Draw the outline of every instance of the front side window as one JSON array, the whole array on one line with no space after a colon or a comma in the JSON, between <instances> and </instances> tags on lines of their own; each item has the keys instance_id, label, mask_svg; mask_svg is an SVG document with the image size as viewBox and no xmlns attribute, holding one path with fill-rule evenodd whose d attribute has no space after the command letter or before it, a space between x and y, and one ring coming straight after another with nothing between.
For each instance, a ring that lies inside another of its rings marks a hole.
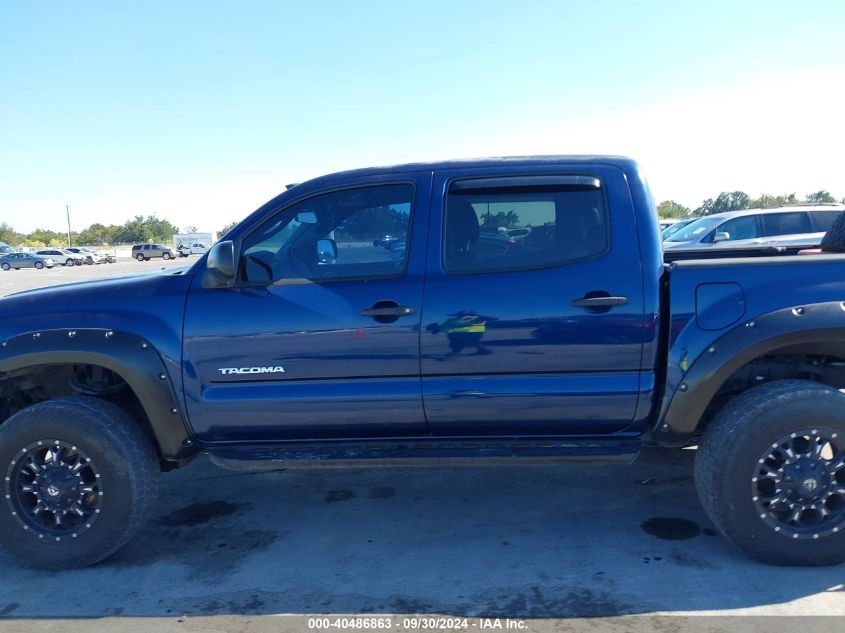
<instances>
[{"instance_id":1,"label":"front side window","mask_svg":"<svg viewBox=\"0 0 845 633\"><path fill-rule=\"evenodd\" d=\"M715 233L726 233L729 241L751 239L758 238L757 217L752 215L732 219L723 223L716 229Z\"/></svg>"},{"instance_id":2,"label":"front side window","mask_svg":"<svg viewBox=\"0 0 845 633\"><path fill-rule=\"evenodd\" d=\"M240 265L242 281L264 283L295 279L326 280L384 278L403 275L407 258L407 244L410 228L414 188L410 183L354 188L318 195L288 207L244 240Z\"/></svg>"},{"instance_id":3,"label":"front side window","mask_svg":"<svg viewBox=\"0 0 845 633\"><path fill-rule=\"evenodd\" d=\"M812 232L809 218L806 212L788 212L786 213L772 213L761 216L763 224L763 235L767 237L794 234L808 233Z\"/></svg>"},{"instance_id":4,"label":"front side window","mask_svg":"<svg viewBox=\"0 0 845 633\"><path fill-rule=\"evenodd\" d=\"M466 273L532 269L558 265L599 255L607 249L609 242L609 226L603 192L597 184L588 185L467 189L451 190L447 197L443 253L444 268L451 273Z\"/></svg>"}]
</instances>

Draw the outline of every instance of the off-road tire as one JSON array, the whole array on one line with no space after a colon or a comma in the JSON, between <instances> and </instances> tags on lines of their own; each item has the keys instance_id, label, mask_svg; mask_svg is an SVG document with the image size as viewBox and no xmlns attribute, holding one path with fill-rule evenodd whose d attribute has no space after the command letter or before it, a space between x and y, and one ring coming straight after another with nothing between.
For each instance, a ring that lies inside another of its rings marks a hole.
<instances>
[{"instance_id":1,"label":"off-road tire","mask_svg":"<svg viewBox=\"0 0 845 633\"><path fill-rule=\"evenodd\" d=\"M841 438L845 437L845 395L831 387L803 380L781 380L753 388L730 400L709 424L699 445L695 461L695 483L701 503L708 516L725 538L747 555L764 563L787 566L809 566L834 565L845 561L845 529L815 537L804 533L800 539L764 521L753 499L752 478L761 455L780 438L806 429L823 428L831 429Z\"/></svg>"},{"instance_id":2,"label":"off-road tire","mask_svg":"<svg viewBox=\"0 0 845 633\"><path fill-rule=\"evenodd\" d=\"M38 441L51 440L72 443L93 460L100 474L101 490L100 512L90 527L73 538L51 539L41 539L31 528L23 529L21 520L12 514L13 504L7 499L0 499L0 545L27 565L51 569L81 568L97 563L114 553L129 541L147 521L155 505L158 489L159 462L153 443L134 418L114 404L94 397L70 396L38 403L20 411L0 425L0 470L7 473L11 462L20 458L22 449Z\"/></svg>"}]
</instances>

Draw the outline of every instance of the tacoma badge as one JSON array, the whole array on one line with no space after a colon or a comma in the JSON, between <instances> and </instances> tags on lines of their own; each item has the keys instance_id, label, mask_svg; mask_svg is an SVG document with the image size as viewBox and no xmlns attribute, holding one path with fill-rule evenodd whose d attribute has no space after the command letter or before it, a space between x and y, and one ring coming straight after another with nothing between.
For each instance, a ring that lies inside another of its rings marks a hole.
<instances>
[{"instance_id":1,"label":"tacoma badge","mask_svg":"<svg viewBox=\"0 0 845 633\"><path fill-rule=\"evenodd\" d=\"M219 368L217 371L224 375L262 374L285 373L283 366L258 366L256 367L226 368Z\"/></svg>"}]
</instances>

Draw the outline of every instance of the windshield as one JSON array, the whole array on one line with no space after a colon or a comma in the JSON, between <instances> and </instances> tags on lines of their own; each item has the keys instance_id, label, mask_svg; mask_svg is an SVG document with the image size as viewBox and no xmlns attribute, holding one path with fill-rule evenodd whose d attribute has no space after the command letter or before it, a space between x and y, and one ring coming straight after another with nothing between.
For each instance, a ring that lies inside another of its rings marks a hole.
<instances>
[{"instance_id":1,"label":"windshield","mask_svg":"<svg viewBox=\"0 0 845 633\"><path fill-rule=\"evenodd\" d=\"M704 217L692 222L666 239L669 242L677 242L688 241L700 238L721 222L723 218Z\"/></svg>"},{"instance_id":2,"label":"windshield","mask_svg":"<svg viewBox=\"0 0 845 633\"><path fill-rule=\"evenodd\" d=\"M693 222L697 219L684 219L670 225L663 230L662 236L664 240L670 236L676 233L683 228Z\"/></svg>"}]
</instances>

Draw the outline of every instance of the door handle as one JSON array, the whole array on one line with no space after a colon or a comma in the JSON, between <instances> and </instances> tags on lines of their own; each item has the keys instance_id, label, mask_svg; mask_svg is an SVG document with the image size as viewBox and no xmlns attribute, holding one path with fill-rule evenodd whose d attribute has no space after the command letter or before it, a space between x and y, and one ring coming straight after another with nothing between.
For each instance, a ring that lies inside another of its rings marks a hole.
<instances>
[{"instance_id":1,"label":"door handle","mask_svg":"<svg viewBox=\"0 0 845 633\"><path fill-rule=\"evenodd\" d=\"M415 308L408 306L400 306L385 307L372 307L361 310L361 314L364 316L373 317L397 317L411 315L415 313Z\"/></svg>"},{"instance_id":2,"label":"door handle","mask_svg":"<svg viewBox=\"0 0 845 633\"><path fill-rule=\"evenodd\" d=\"M623 296L600 296L596 297L592 297L576 299L571 301L571 306L576 307L591 308L612 307L626 305L628 302L628 298Z\"/></svg>"}]
</instances>

